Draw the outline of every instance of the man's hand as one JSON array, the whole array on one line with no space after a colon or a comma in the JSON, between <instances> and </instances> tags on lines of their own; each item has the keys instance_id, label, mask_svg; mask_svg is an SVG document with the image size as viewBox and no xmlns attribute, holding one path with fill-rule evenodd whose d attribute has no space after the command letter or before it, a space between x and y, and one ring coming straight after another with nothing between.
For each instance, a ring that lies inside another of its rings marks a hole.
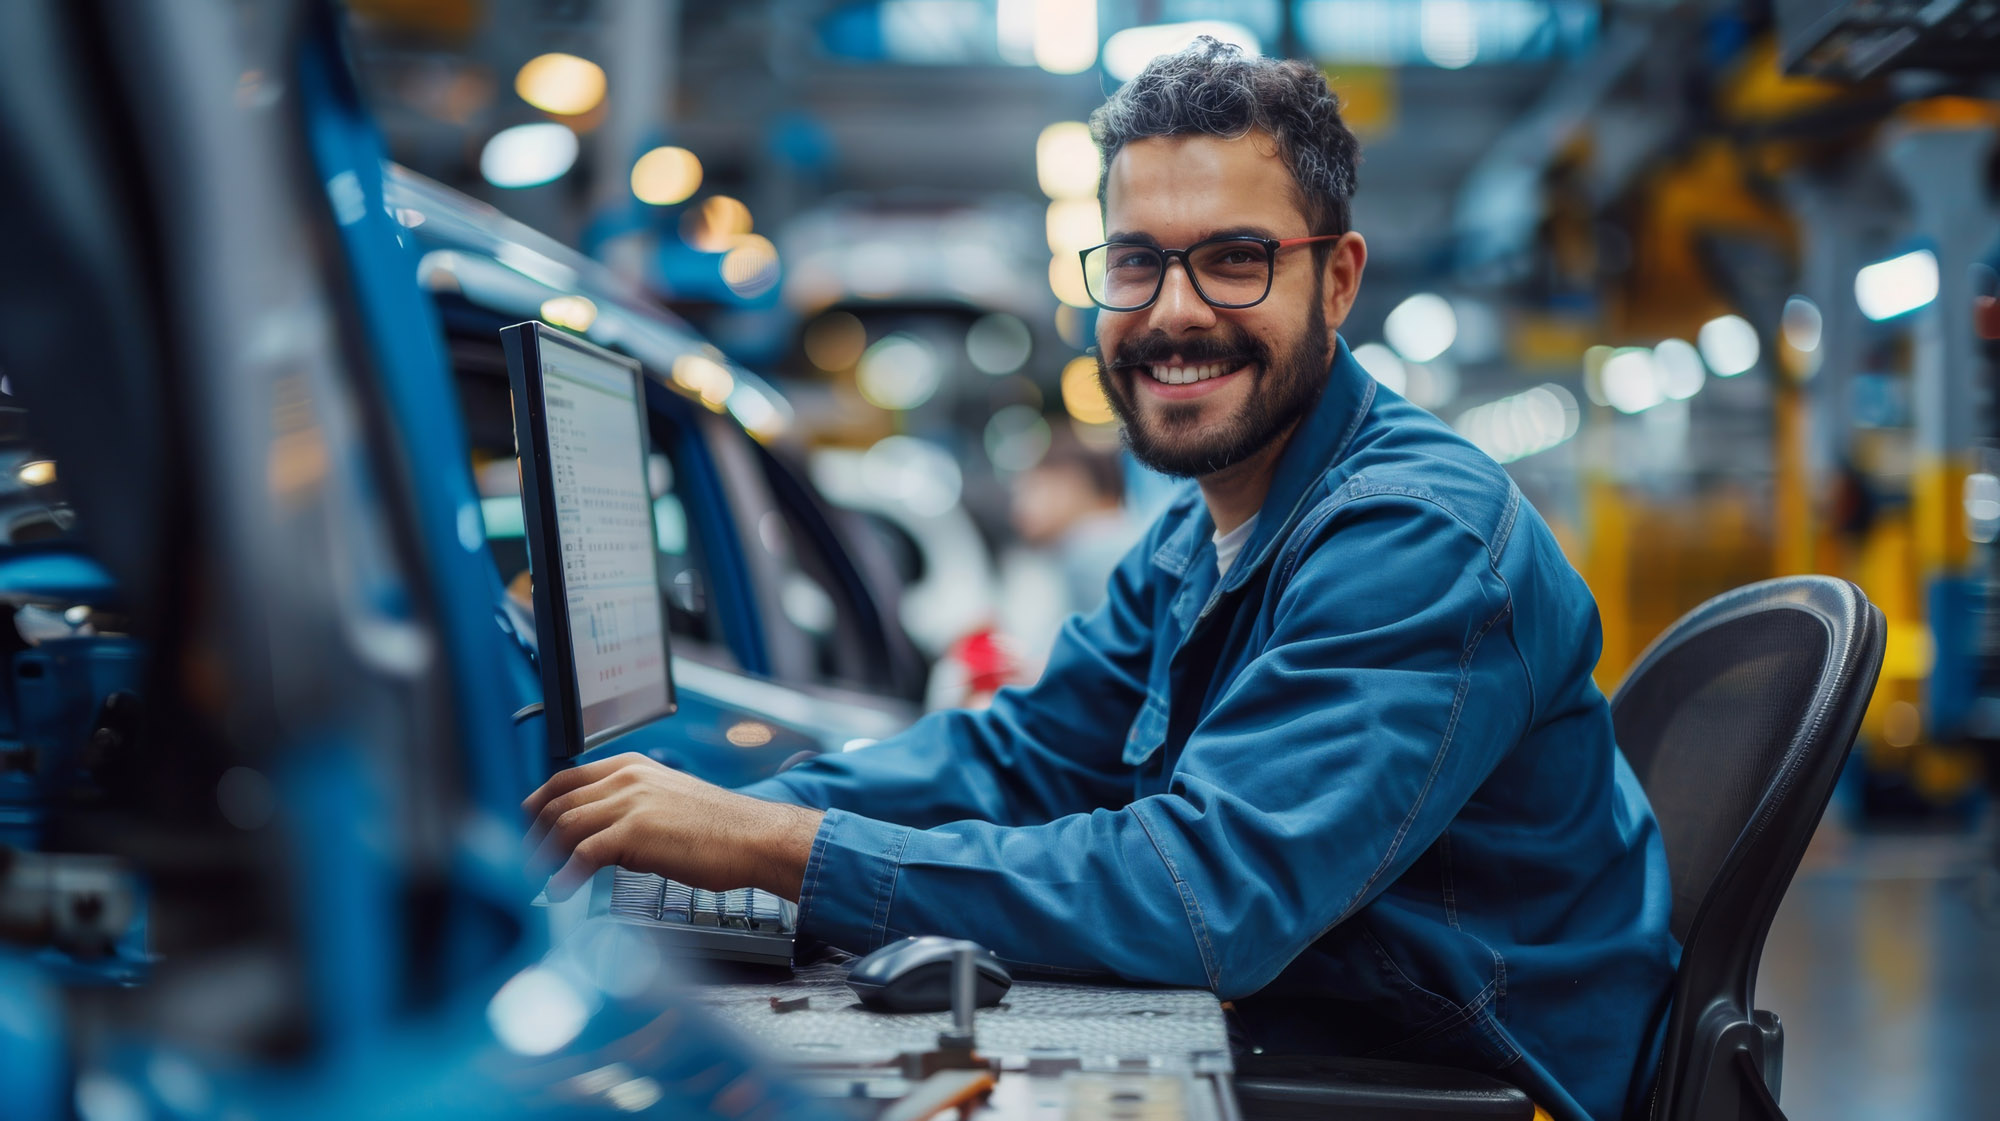
<instances>
[{"instance_id":1,"label":"man's hand","mask_svg":"<svg viewBox=\"0 0 2000 1121\"><path fill-rule=\"evenodd\" d=\"M797 902L806 866L822 815L820 811L765 801L730 792L664 766L641 754L629 753L558 773L522 804L535 821L528 838L535 846L534 867L561 867L546 888L552 901L566 899L598 869L612 865L662 875L708 891L756 886Z\"/></svg>"}]
</instances>

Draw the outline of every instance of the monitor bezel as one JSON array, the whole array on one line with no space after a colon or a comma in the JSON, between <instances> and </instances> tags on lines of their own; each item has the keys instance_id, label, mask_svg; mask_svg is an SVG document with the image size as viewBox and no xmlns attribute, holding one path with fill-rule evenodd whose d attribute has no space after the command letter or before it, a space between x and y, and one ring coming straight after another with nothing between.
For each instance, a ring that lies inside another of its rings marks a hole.
<instances>
[{"instance_id":1,"label":"monitor bezel","mask_svg":"<svg viewBox=\"0 0 2000 1121\"><path fill-rule=\"evenodd\" d=\"M587 735L582 732L580 687L576 677L565 583L559 563L539 564L553 556L558 540L548 443L542 365L544 346L566 347L586 357L606 361L626 370L634 385L642 473L652 450L644 373L640 362L560 331L538 320L505 327L500 331L509 374L538 652L537 660L544 694L544 712L551 757L569 759L616 737L677 713L678 697L672 666L672 643L655 526L650 561L661 614L660 629L666 684L666 708ZM655 515L650 502L646 503L649 523Z\"/></svg>"}]
</instances>

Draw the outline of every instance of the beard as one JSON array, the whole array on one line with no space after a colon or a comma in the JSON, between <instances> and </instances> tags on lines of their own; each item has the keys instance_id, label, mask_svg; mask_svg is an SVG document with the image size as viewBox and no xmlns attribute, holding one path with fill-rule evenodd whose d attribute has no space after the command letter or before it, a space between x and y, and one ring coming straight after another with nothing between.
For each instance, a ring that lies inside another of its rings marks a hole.
<instances>
[{"instance_id":1,"label":"beard","mask_svg":"<svg viewBox=\"0 0 2000 1121\"><path fill-rule=\"evenodd\" d=\"M1222 471L1259 453L1314 408L1330 377L1331 354L1320 287L1317 283L1305 324L1284 354L1275 358L1266 344L1231 324L1228 335L1175 341L1160 331L1121 344L1108 362L1100 354L1097 367L1102 388L1119 420L1125 445L1140 463L1167 476L1196 478ZM1251 385L1242 408L1219 424L1200 426L1202 402L1157 402L1150 419L1138 407L1136 379L1149 376L1142 368L1177 358L1190 365L1229 361L1233 367L1250 366Z\"/></svg>"}]
</instances>

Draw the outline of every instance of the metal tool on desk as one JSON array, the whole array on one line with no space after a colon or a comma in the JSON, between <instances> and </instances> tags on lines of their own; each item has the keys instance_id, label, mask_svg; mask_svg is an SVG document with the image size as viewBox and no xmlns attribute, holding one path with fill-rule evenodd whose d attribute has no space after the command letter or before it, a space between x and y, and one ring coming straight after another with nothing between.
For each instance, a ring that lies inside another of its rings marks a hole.
<instances>
[{"instance_id":1,"label":"metal tool on desk","mask_svg":"<svg viewBox=\"0 0 2000 1121\"><path fill-rule=\"evenodd\" d=\"M905 1072L917 1085L881 1114L878 1121L925 1121L955 1107L964 1117L994 1090L1000 1075L999 1065L977 1055L975 1021L981 958L988 952L972 941L959 940L952 947L951 1027L939 1033L936 1051L904 1054Z\"/></svg>"},{"instance_id":2,"label":"metal tool on desk","mask_svg":"<svg viewBox=\"0 0 2000 1121\"><path fill-rule=\"evenodd\" d=\"M927 1012L882 1013L858 1004L838 963L799 965L785 982L724 982L704 986L704 1003L749 1037L761 1040L811 1092L841 1102L843 1108L868 1121L906 1121L949 1116L954 1107L979 1119L1033 1118L1037 1121L1093 1121L1128 1111L1147 1121L1235 1121L1226 1025L1215 995L1205 991L1017 979L997 1008L960 1000L958 1012L936 1004ZM810 1005L781 1015L770 1005L773 997Z\"/></svg>"}]
</instances>

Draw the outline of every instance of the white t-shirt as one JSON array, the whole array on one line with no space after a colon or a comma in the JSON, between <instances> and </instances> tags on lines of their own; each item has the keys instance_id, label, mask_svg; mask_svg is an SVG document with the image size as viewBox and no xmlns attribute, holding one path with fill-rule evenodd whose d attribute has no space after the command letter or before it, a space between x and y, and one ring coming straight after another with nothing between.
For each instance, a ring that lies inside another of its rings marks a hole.
<instances>
[{"instance_id":1,"label":"white t-shirt","mask_svg":"<svg viewBox=\"0 0 2000 1121\"><path fill-rule=\"evenodd\" d=\"M1225 576L1253 531L1258 519L1255 515L1228 533L1216 533L1213 537L1218 566L1218 579Z\"/></svg>"}]
</instances>

